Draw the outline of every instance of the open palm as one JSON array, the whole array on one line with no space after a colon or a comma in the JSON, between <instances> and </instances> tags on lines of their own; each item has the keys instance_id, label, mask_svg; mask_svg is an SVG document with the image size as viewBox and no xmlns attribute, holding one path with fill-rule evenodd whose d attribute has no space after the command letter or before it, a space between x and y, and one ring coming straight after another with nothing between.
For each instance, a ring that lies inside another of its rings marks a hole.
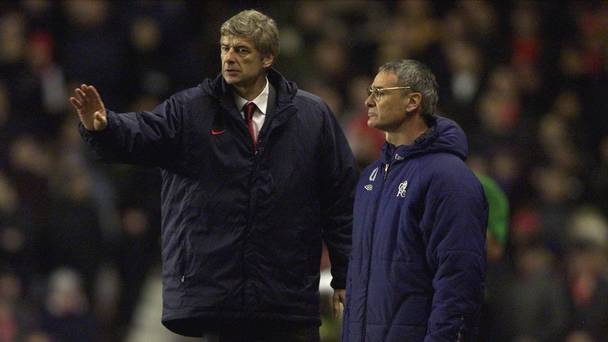
<instances>
[{"instance_id":1,"label":"open palm","mask_svg":"<svg viewBox=\"0 0 608 342\"><path fill-rule=\"evenodd\" d=\"M74 96L69 99L71 103L77 112L81 122L86 129L92 131L99 131L105 129L107 125L107 115L103 101L94 86L83 84L77 88L76 87Z\"/></svg>"}]
</instances>

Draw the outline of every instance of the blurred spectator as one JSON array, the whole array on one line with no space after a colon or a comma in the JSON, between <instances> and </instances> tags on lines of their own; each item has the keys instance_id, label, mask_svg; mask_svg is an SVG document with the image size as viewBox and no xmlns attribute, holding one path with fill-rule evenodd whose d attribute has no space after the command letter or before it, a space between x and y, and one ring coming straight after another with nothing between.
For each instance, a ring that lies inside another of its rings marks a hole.
<instances>
[{"instance_id":1,"label":"blurred spectator","mask_svg":"<svg viewBox=\"0 0 608 342\"><path fill-rule=\"evenodd\" d=\"M500 21L495 6L492 2L478 1L465 1L457 2L457 6L461 11L463 20L466 22L465 26L467 35L476 45L480 46L489 59L495 61L497 51L500 51Z\"/></svg>"},{"instance_id":2,"label":"blurred spectator","mask_svg":"<svg viewBox=\"0 0 608 342\"><path fill-rule=\"evenodd\" d=\"M54 271L49 278L47 294L45 304L40 317L40 323L42 330L48 333L53 340L68 342L97 341L97 331L95 318L92 315L88 301L81 283L81 278L77 273L69 269L62 268Z\"/></svg>"},{"instance_id":3,"label":"blurred spectator","mask_svg":"<svg viewBox=\"0 0 608 342\"><path fill-rule=\"evenodd\" d=\"M9 79L14 79L18 66L24 57L25 37L25 19L19 12L11 11L3 15L0 24L0 64L5 72L1 73Z\"/></svg>"},{"instance_id":4,"label":"blurred spectator","mask_svg":"<svg viewBox=\"0 0 608 342\"><path fill-rule=\"evenodd\" d=\"M474 106L474 102L479 95L484 76L484 68L482 56L476 46L470 43L460 40L448 40L444 42L443 51L446 55L447 63L450 77L449 91L446 97L450 108L455 112L447 114L454 115L457 113L459 122L466 131L472 129L478 125Z\"/></svg>"},{"instance_id":5,"label":"blurred spectator","mask_svg":"<svg viewBox=\"0 0 608 342\"><path fill-rule=\"evenodd\" d=\"M129 327L136 304L139 299L143 284L151 266L150 260L153 260L158 247L155 240L155 235L151 230L149 214L141 208L126 208L122 214L122 232L120 239L117 243L115 260L120 278L121 290L119 306L119 314L115 323L120 327L121 332L125 332Z\"/></svg>"},{"instance_id":6,"label":"blurred spectator","mask_svg":"<svg viewBox=\"0 0 608 342\"><path fill-rule=\"evenodd\" d=\"M603 340L608 334L608 261L606 252L608 248L608 224L603 216L592 208L583 207L574 212L569 228L569 243L567 263L567 270L570 299L572 307L572 330L585 332L597 340Z\"/></svg>"},{"instance_id":7,"label":"blurred spectator","mask_svg":"<svg viewBox=\"0 0 608 342\"><path fill-rule=\"evenodd\" d=\"M48 334L44 332L40 331L35 331L28 333L24 340L24 342L53 342Z\"/></svg>"},{"instance_id":8,"label":"blurred spectator","mask_svg":"<svg viewBox=\"0 0 608 342\"><path fill-rule=\"evenodd\" d=\"M33 225L38 227L46 224L48 217L49 189L48 180L48 171L51 166L49 158L48 152L42 145L39 140L28 134L23 134L13 139L10 146L8 158L8 171L7 173L14 183L19 199L19 204L21 209L25 210Z\"/></svg>"},{"instance_id":9,"label":"blurred spectator","mask_svg":"<svg viewBox=\"0 0 608 342\"><path fill-rule=\"evenodd\" d=\"M52 36L47 32L42 31L33 33L28 42L27 55L30 69L34 76L38 78L37 83L39 88L38 98L42 99L42 105L43 113L56 115L66 110L67 106L65 99L67 93L65 87L65 81L62 69L56 64L53 57L54 41ZM48 121L48 119L42 119L42 121Z\"/></svg>"},{"instance_id":10,"label":"blurred spectator","mask_svg":"<svg viewBox=\"0 0 608 342\"><path fill-rule=\"evenodd\" d=\"M68 1L62 3L67 19L67 24L64 28L65 32L62 40L61 53L66 74L68 79L78 82L86 81L96 84L108 103L114 106L121 106L127 99L125 93L120 91L123 77L128 74L127 55L127 45L123 35L117 29L121 26L116 22L121 17L111 15L112 9L111 4L105 0L81 0L79 1Z\"/></svg>"},{"instance_id":11,"label":"blurred spectator","mask_svg":"<svg viewBox=\"0 0 608 342\"><path fill-rule=\"evenodd\" d=\"M589 186L590 199L600 207L603 211L604 215L608 215L608 141L608 135L602 138L599 147L598 160L591 173L591 178Z\"/></svg>"},{"instance_id":12,"label":"blurred spectator","mask_svg":"<svg viewBox=\"0 0 608 342\"><path fill-rule=\"evenodd\" d=\"M571 213L571 200L580 192L579 183L575 178L571 177L561 169L553 167L539 168L533 176L533 183L538 195L540 201L539 206L539 212L541 220L542 234L543 239L552 251L561 255L563 253L567 238L566 224Z\"/></svg>"},{"instance_id":13,"label":"blurred spectator","mask_svg":"<svg viewBox=\"0 0 608 342\"><path fill-rule=\"evenodd\" d=\"M1 313L0 334L6 337L5 332L9 335L13 334L19 339L24 337L27 332L34 328L36 323L34 313L25 297L26 293L21 280L16 274L10 271L3 270L0 274L0 309ZM5 341L5 339L0 338L0 341ZM7 342L13 339L6 339Z\"/></svg>"},{"instance_id":14,"label":"blurred spectator","mask_svg":"<svg viewBox=\"0 0 608 342\"><path fill-rule=\"evenodd\" d=\"M0 341L5 342L11 342L16 340L18 336L19 332L19 327L13 309L9 304L4 302L0 302Z\"/></svg>"},{"instance_id":15,"label":"blurred spectator","mask_svg":"<svg viewBox=\"0 0 608 342\"><path fill-rule=\"evenodd\" d=\"M573 331L566 337L565 342L594 342L594 339L587 333L583 331Z\"/></svg>"},{"instance_id":16,"label":"blurred spectator","mask_svg":"<svg viewBox=\"0 0 608 342\"><path fill-rule=\"evenodd\" d=\"M7 147L9 144L10 135L9 137L9 120L11 119L10 112L11 107L10 100L10 96L7 88L3 82L0 82L0 168L6 167L7 157L8 152Z\"/></svg>"},{"instance_id":17,"label":"blurred spectator","mask_svg":"<svg viewBox=\"0 0 608 342\"><path fill-rule=\"evenodd\" d=\"M98 213L93 204L91 195L92 187L91 179L85 171L78 168L63 171L65 179L59 184L50 201L51 213L49 217L48 228L44 235L44 240L46 247L46 255L47 271L60 267L69 267L75 269L82 277L83 284L88 300L92 299L94 283L103 252L102 235Z\"/></svg>"},{"instance_id":18,"label":"blurred spectator","mask_svg":"<svg viewBox=\"0 0 608 342\"><path fill-rule=\"evenodd\" d=\"M566 330L568 308L564 293L565 289L559 278L554 271L554 257L550 251L537 243L530 245L518 247L515 260L516 264L516 274L512 281L498 285L502 294L492 328L497 329L490 340L495 341L511 341L528 339L532 341L547 342L560 340Z\"/></svg>"}]
</instances>

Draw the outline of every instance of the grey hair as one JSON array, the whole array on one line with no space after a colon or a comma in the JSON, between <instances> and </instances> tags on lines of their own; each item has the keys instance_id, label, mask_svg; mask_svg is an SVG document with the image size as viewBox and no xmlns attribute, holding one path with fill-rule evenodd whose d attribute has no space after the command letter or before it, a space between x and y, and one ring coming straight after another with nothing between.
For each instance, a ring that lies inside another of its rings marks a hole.
<instances>
[{"instance_id":1,"label":"grey hair","mask_svg":"<svg viewBox=\"0 0 608 342\"><path fill-rule=\"evenodd\" d=\"M266 55L270 54L277 58L279 51L279 32L276 24L274 20L268 16L256 10L244 10L235 15L223 23L220 29L220 36L231 36L246 37L252 40L254 45L262 54Z\"/></svg>"},{"instance_id":2,"label":"grey hair","mask_svg":"<svg viewBox=\"0 0 608 342\"><path fill-rule=\"evenodd\" d=\"M424 64L418 61L410 59L404 59L386 63L379 68L379 72L390 72L395 74L398 78L400 85L405 86L409 86L413 91L420 92L422 96L421 113L424 118L430 118L435 114L438 101L438 87L436 79L431 70Z\"/></svg>"}]
</instances>

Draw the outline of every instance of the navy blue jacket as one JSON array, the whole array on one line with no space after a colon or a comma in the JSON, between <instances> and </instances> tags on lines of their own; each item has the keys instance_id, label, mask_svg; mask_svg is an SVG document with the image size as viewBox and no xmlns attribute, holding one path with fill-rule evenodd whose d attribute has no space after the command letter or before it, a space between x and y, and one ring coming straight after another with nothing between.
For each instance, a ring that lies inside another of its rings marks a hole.
<instances>
[{"instance_id":1,"label":"navy blue jacket","mask_svg":"<svg viewBox=\"0 0 608 342\"><path fill-rule=\"evenodd\" d=\"M319 267L323 240L327 244L332 264L333 288L344 288L351 240L353 200L357 174L354 158L337 121L327 105L318 97L299 89L272 69L267 77L276 90L276 103L271 103L255 151L245 123L235 105L231 89L219 75L215 80L207 79L197 87L177 93L150 112L116 114L108 110L108 127L104 131L90 132L80 128L83 138L103 160L161 167L162 180L161 199L162 225L163 324L176 333L196 337L217 322L228 323L241 319L258 319L319 324Z\"/></svg>"},{"instance_id":2,"label":"navy blue jacket","mask_svg":"<svg viewBox=\"0 0 608 342\"><path fill-rule=\"evenodd\" d=\"M396 147L385 143L381 160L375 162L364 171L357 186L354 209L353 242L347 281L347 300L342 342L453 341L474 341L482 302L485 270L485 235L487 216L487 206L481 185L463 161L468 151L465 134L453 121L436 116L430 129L413 144Z\"/></svg>"}]
</instances>

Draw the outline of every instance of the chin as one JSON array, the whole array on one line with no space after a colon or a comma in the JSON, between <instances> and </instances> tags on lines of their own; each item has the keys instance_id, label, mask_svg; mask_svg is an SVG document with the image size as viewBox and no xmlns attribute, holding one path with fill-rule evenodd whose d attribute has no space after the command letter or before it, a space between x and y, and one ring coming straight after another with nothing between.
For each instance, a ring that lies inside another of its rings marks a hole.
<instances>
[{"instance_id":1,"label":"chin","mask_svg":"<svg viewBox=\"0 0 608 342\"><path fill-rule=\"evenodd\" d=\"M229 76L229 75L224 74L223 77L226 83L232 85L239 82L240 80L238 78Z\"/></svg>"},{"instance_id":2,"label":"chin","mask_svg":"<svg viewBox=\"0 0 608 342\"><path fill-rule=\"evenodd\" d=\"M368 119L367 124L368 127L371 128L377 128L376 125L377 127L377 122L373 119Z\"/></svg>"}]
</instances>

